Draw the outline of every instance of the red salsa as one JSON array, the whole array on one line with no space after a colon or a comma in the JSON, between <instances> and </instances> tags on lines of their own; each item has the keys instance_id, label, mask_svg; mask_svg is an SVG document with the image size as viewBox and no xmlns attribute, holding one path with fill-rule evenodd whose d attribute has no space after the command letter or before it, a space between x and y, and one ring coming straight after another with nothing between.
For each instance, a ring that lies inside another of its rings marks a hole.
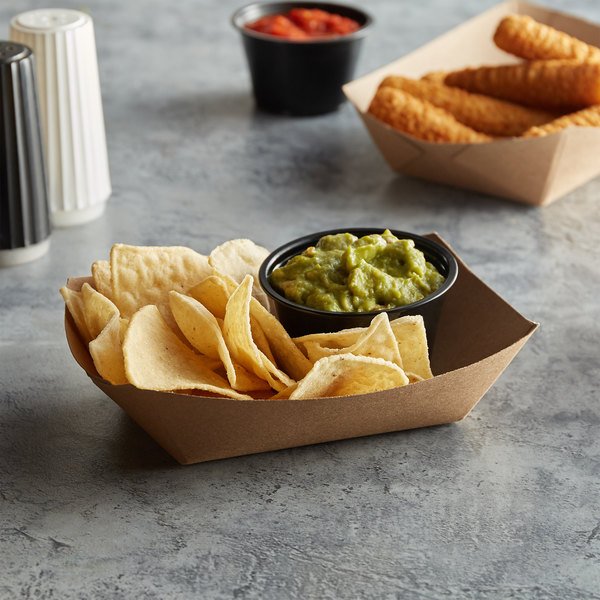
<instances>
[{"instance_id":1,"label":"red salsa","mask_svg":"<svg viewBox=\"0 0 600 600\"><path fill-rule=\"evenodd\" d=\"M359 23L353 19L318 9L309 9L297 8L283 14L268 15L245 25L247 29L260 33L293 40L306 40L350 34L360 28Z\"/></svg>"}]
</instances>

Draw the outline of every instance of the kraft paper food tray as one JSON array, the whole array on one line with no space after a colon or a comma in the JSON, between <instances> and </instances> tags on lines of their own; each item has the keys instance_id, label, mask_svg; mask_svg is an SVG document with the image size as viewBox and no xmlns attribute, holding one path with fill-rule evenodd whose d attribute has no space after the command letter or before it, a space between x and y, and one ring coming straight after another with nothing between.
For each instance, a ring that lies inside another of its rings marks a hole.
<instances>
[{"instance_id":1,"label":"kraft paper food tray","mask_svg":"<svg viewBox=\"0 0 600 600\"><path fill-rule=\"evenodd\" d=\"M459 277L449 292L440 319L437 339L432 354L432 367L437 376L432 379L403 387L370 394L342 397L299 400L239 400L140 390L130 385L111 385L100 377L69 313L65 311L66 336L73 356L97 386L112 399L157 442L180 463L187 464L342 439L448 423L460 420L468 414L511 361L538 326L526 319L476 277L458 258ZM91 278L75 278L68 281L69 287L78 290L85 280L93 284ZM429 234L434 240L444 243L436 234Z\"/></svg>"},{"instance_id":2,"label":"kraft paper food tray","mask_svg":"<svg viewBox=\"0 0 600 600\"><path fill-rule=\"evenodd\" d=\"M394 74L417 78L430 71L453 70L473 66L515 63L518 59L498 49L493 42L493 34L500 20L511 12L525 14L600 47L600 26L569 15L524 2L510 1L499 4L404 57L344 86L344 92L360 114L373 140L392 169L408 175L506 198L532 205L547 205L600 174L600 128L574 127L546 137L526 139L507 139L484 144L440 144L422 141L397 131L374 118L366 112L380 82L386 76Z\"/></svg>"}]
</instances>

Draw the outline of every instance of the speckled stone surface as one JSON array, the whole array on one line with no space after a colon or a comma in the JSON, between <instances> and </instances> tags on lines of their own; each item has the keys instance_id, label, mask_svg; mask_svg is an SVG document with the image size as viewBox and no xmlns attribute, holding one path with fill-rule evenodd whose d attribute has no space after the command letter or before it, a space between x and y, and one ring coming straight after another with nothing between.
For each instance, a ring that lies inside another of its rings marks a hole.
<instances>
[{"instance_id":1,"label":"speckled stone surface","mask_svg":"<svg viewBox=\"0 0 600 600\"><path fill-rule=\"evenodd\" d=\"M240 43L227 19L237 3L226 1L133 2L90 0L85 5L95 20L114 193L105 217L85 227L55 231L49 256L29 265L0 272L0 598L211 598L270 599L339 598L468 599L525 598L566 600L600 598L600 416L599 403L600 271L598 267L600 179L588 184L546 209L532 209L504 201L395 176L382 161L350 106L325 117L294 119L255 113ZM542 328L472 413L457 425L326 444L181 468L94 386L69 355L63 332L63 305L57 291L68 275L86 273L93 260L106 256L112 242L189 245L204 253L223 240L244 235L270 248L306 232L344 225L386 225L416 231L437 230L452 243L477 274ZM400 2L373 0L368 5L378 22L361 55L359 74L385 64L493 4L493 0ZM6 35L10 16L28 8L47 6L45 1L3 0L0 6L1 35ZM600 3L556 0L548 4L600 21ZM80 3L66 0L62 6L80 8Z\"/></svg>"}]
</instances>

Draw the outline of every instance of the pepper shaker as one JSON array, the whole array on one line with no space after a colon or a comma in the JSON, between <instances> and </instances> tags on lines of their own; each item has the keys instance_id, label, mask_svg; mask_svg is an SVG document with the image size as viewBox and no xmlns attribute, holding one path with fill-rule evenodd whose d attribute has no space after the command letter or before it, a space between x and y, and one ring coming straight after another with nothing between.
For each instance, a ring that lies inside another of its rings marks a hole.
<instances>
[{"instance_id":1,"label":"pepper shaker","mask_svg":"<svg viewBox=\"0 0 600 600\"><path fill-rule=\"evenodd\" d=\"M31 49L21 44L0 40L0 267L13 266L39 258L49 249L50 225L44 159L40 127L34 59Z\"/></svg>"}]
</instances>

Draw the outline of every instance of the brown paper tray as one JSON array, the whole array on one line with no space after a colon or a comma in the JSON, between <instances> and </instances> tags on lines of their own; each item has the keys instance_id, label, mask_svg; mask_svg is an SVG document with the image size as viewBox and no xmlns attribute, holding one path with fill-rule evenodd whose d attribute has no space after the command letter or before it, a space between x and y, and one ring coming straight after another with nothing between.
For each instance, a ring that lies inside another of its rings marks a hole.
<instances>
[{"instance_id":1,"label":"brown paper tray","mask_svg":"<svg viewBox=\"0 0 600 600\"><path fill-rule=\"evenodd\" d=\"M69 313L65 310L65 326L68 343L74 358L96 385L181 464L187 464L342 439L449 423L461 420L468 414L516 355L538 326L521 315L480 280L458 258L459 277L449 292L440 319L437 340L432 352L432 367L437 376L432 379L403 387L370 394L341 397L300 400L239 400L140 390L130 385L112 386L100 377ZM77 291L88 278L70 278L68 286ZM433 233L431 238L444 244L443 240Z\"/></svg>"},{"instance_id":2,"label":"brown paper tray","mask_svg":"<svg viewBox=\"0 0 600 600\"><path fill-rule=\"evenodd\" d=\"M396 74L417 78L430 71L459 69L469 66L515 63L519 60L495 47L492 38L500 19L511 13L527 14L540 21L571 34L589 43L600 46L600 26L572 16L521 1L509 1L500 4L459 26L406 56L344 86L344 92L359 113L373 140L392 169L404 174L456 187L464 188L533 205L547 205L600 174L600 128L574 127L546 137L526 139L508 139L485 144L440 144L422 141L395 130L366 113L380 81L386 76Z\"/></svg>"}]
</instances>

